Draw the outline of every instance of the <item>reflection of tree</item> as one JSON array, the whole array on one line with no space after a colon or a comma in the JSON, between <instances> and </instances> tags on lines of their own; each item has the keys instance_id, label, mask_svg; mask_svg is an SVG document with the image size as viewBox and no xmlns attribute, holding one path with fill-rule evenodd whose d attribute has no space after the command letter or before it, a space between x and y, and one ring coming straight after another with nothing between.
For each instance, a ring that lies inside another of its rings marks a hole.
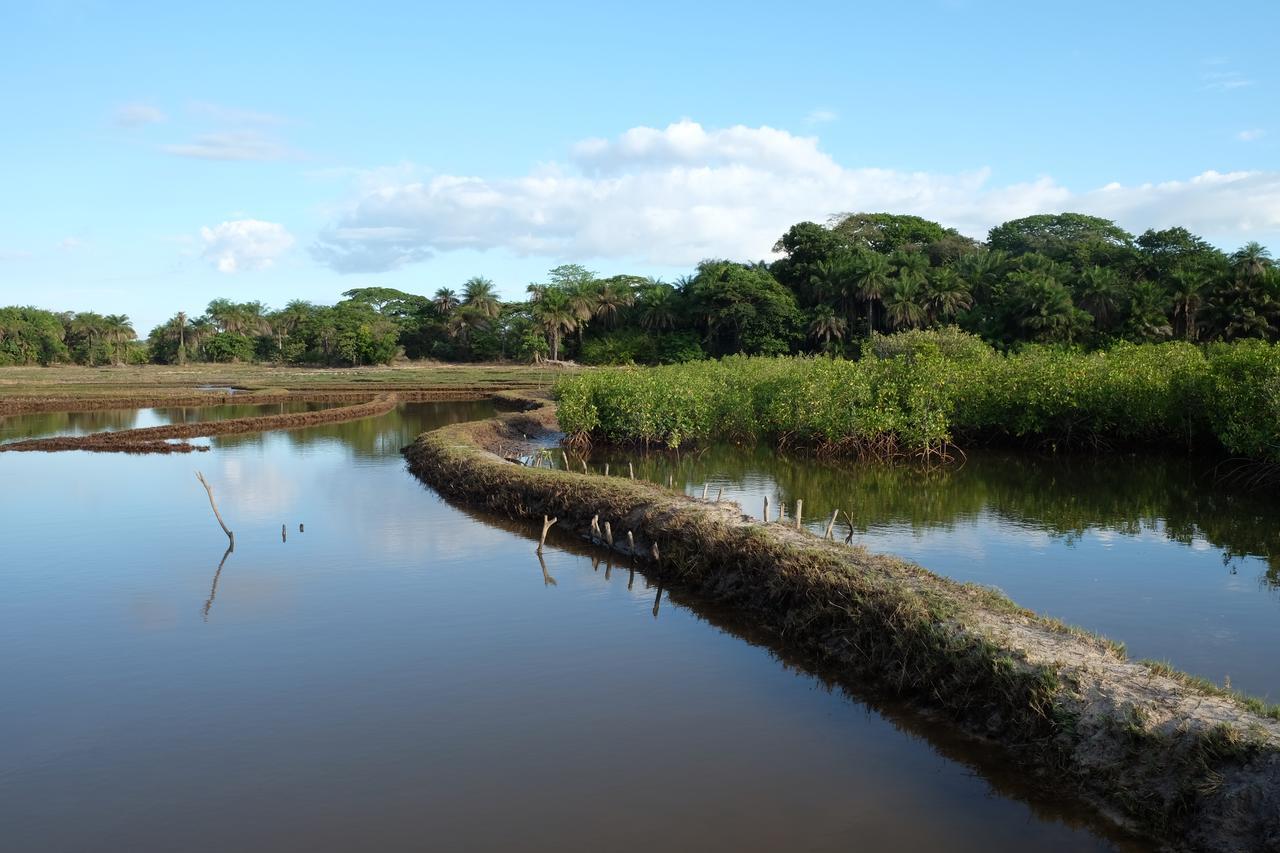
<instances>
[{"instance_id":1,"label":"reflection of tree","mask_svg":"<svg viewBox=\"0 0 1280 853\"><path fill-rule=\"evenodd\" d=\"M1067 797L1049 781L1037 780L1025 772L1025 766L988 739L970 738L938 716L919 711L908 703L875 693L863 679L849 679L846 672L832 670L801 649L791 647L778 633L762 629L741 615L682 586L678 577L673 577L671 587L655 572L653 586L642 572L645 588L656 589L652 614L657 617L663 594L667 595L668 615L673 607L687 613L731 637L765 649L782 667L812 678L819 689L842 692L913 739L922 740L943 757L973 770L997 795L1025 803L1037 818L1087 830L1109 840L1130 840L1118 835L1113 825L1096 818L1090 808ZM515 519L452 503L455 509L473 521L526 538L532 547L540 535L541 522ZM563 534L556 538L555 550L578 556L583 572L588 559L594 566L602 557L601 550L580 539ZM631 590L637 573L634 560L629 567L627 589ZM547 567L538 554L545 577Z\"/></svg>"},{"instance_id":2,"label":"reflection of tree","mask_svg":"<svg viewBox=\"0 0 1280 853\"><path fill-rule=\"evenodd\" d=\"M16 440L54 435L68 435L133 428L137 422L138 410L97 410L99 411L33 413L0 417L0 441Z\"/></svg>"},{"instance_id":3,"label":"reflection of tree","mask_svg":"<svg viewBox=\"0 0 1280 853\"><path fill-rule=\"evenodd\" d=\"M270 434L283 436L295 448L309 447L328 443L345 447L358 458L374 458L396 456L421 433L450 424L490 417L496 412L490 400L428 403L405 403L386 415L341 423L319 425L296 430L280 431ZM214 447L235 447L263 443L265 433L220 436L213 439Z\"/></svg>"},{"instance_id":4,"label":"reflection of tree","mask_svg":"<svg viewBox=\"0 0 1280 853\"><path fill-rule=\"evenodd\" d=\"M716 445L691 454L648 454L616 449L597 453L592 463L601 469L606 460L622 471L631 460L638 478L664 483L673 471L677 483L699 488L704 482L737 484L738 488L775 487L789 508L802 498L808 518L828 517L836 507L850 516L860 533L879 525L905 525L916 531L948 529L987 513L1073 541L1092 529L1127 535L1152 534L1186 545L1200 538L1222 550L1225 559L1252 556L1267 560L1266 582L1280 587L1280 520L1265 492L1249 491L1216 482L1211 461L1186 457L1140 456L1038 456L1026 453L985 451L972 453L965 464L931 468L877 463L834 463L803 456L790 456L771 448Z\"/></svg>"},{"instance_id":5,"label":"reflection of tree","mask_svg":"<svg viewBox=\"0 0 1280 853\"><path fill-rule=\"evenodd\" d=\"M216 597L218 585L223 567L229 556L234 551L234 544L228 546L221 559L215 572L211 586L210 594L202 609L202 615L205 621L208 621L209 613Z\"/></svg>"},{"instance_id":6,"label":"reflection of tree","mask_svg":"<svg viewBox=\"0 0 1280 853\"><path fill-rule=\"evenodd\" d=\"M76 412L29 413L0 418L0 441L131 429L137 426L140 413L147 409L114 409ZM239 404L193 407L156 407L149 409L162 424L176 424L321 410L341 404L297 401L269 404Z\"/></svg>"}]
</instances>

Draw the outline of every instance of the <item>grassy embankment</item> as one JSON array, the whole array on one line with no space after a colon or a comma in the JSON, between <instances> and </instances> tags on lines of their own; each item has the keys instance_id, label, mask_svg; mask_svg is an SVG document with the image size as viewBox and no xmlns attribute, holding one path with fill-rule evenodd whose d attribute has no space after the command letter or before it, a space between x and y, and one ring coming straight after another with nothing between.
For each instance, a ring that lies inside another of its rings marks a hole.
<instances>
[{"instance_id":1,"label":"grassy embankment","mask_svg":"<svg viewBox=\"0 0 1280 853\"><path fill-rule=\"evenodd\" d=\"M447 497L532 522L551 515L563 533L586 538L640 561L664 581L725 605L861 689L883 690L941 714L969 733L998 741L1012 750L1032 774L1096 803L1102 812L1175 848L1252 850L1280 836L1280 727L1276 711L1155 664L1128 660L1120 646L1020 608L996 592L942 578L914 564L831 542L785 524L755 522L731 505L702 501L642 481L509 464L503 458L531 437L555 431L551 407L443 428L420 437L406 452L412 470ZM612 544L593 525L610 530Z\"/></svg>"},{"instance_id":2,"label":"grassy embankment","mask_svg":"<svg viewBox=\"0 0 1280 853\"><path fill-rule=\"evenodd\" d=\"M904 357L867 357L857 362L819 358L738 358L646 369L618 369L587 372L564 378L557 386L560 422L566 433L579 439L650 443L672 447L709 440L763 441L811 447L821 452L888 457L938 458L957 447L980 442L1031 443L1040 446L1199 448L1265 462L1280 462L1280 348L1255 341L1202 349L1185 344L1129 346L1089 354L1038 350L1005 357L980 344L945 354L927 341Z\"/></svg>"}]
</instances>

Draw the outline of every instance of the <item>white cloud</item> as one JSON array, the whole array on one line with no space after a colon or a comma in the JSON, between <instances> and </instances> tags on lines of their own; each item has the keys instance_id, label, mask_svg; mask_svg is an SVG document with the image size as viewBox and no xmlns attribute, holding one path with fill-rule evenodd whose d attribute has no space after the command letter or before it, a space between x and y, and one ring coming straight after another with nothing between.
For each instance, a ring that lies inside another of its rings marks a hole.
<instances>
[{"instance_id":1,"label":"white cloud","mask_svg":"<svg viewBox=\"0 0 1280 853\"><path fill-rule=\"evenodd\" d=\"M187 106L191 112L223 124L242 125L266 125L271 126L287 124L287 119L279 115L230 107L203 101L193 101Z\"/></svg>"},{"instance_id":2,"label":"white cloud","mask_svg":"<svg viewBox=\"0 0 1280 853\"><path fill-rule=\"evenodd\" d=\"M517 254L564 258L618 258L658 265L685 266L707 257L762 258L791 223L806 220L822 221L837 211L882 210L923 215L979 238L1001 221L1035 213L1074 210L1105 215L1134 230L1180 224L1211 236L1280 231L1280 172L1209 173L1188 180L1130 186L1114 183L1097 190L1074 192L1046 176L1034 181L992 186L989 169L947 174L842 166L819 148L818 140L767 127L708 130L687 119L662 129L636 127L613 139L588 139L573 147L569 164L541 166L524 176L509 178L443 175L424 177L383 173L379 182L366 180L310 249L315 258L341 272L382 272L450 250L503 248Z\"/></svg>"},{"instance_id":3,"label":"white cloud","mask_svg":"<svg viewBox=\"0 0 1280 853\"><path fill-rule=\"evenodd\" d=\"M58 247L61 251L70 252L83 248L85 245L85 241L79 238L73 236L69 236L64 238L58 243Z\"/></svg>"},{"instance_id":4,"label":"white cloud","mask_svg":"<svg viewBox=\"0 0 1280 853\"><path fill-rule=\"evenodd\" d=\"M120 106L116 111L114 117L114 122L117 126L127 128L134 128L166 121L167 117L163 111L151 105L144 103L136 102Z\"/></svg>"},{"instance_id":5,"label":"white cloud","mask_svg":"<svg viewBox=\"0 0 1280 853\"><path fill-rule=\"evenodd\" d=\"M1262 129L1245 129L1236 134L1236 137L1239 141L1246 142L1251 142L1260 139L1266 135L1266 131Z\"/></svg>"},{"instance_id":6,"label":"white cloud","mask_svg":"<svg viewBox=\"0 0 1280 853\"><path fill-rule=\"evenodd\" d=\"M214 227L203 227L200 232L204 247L202 256L222 273L231 273L270 268L278 258L292 248L295 242L294 238L281 224L252 219L242 219L224 222Z\"/></svg>"},{"instance_id":7,"label":"white cloud","mask_svg":"<svg viewBox=\"0 0 1280 853\"><path fill-rule=\"evenodd\" d=\"M160 150L176 156L210 160L231 161L269 161L287 159L297 156L290 148L279 141L254 131L229 131L199 135L190 143L161 145Z\"/></svg>"},{"instance_id":8,"label":"white cloud","mask_svg":"<svg viewBox=\"0 0 1280 853\"><path fill-rule=\"evenodd\" d=\"M833 110L819 108L812 111L805 117L808 124L820 124L832 122L838 119L838 114Z\"/></svg>"}]
</instances>

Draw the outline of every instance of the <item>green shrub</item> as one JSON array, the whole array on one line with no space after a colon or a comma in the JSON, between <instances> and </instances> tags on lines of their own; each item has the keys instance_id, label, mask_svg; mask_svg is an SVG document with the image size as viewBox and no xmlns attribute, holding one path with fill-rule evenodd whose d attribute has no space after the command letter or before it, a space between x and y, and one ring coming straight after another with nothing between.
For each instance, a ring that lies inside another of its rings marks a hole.
<instances>
[{"instance_id":1,"label":"green shrub","mask_svg":"<svg viewBox=\"0 0 1280 853\"><path fill-rule=\"evenodd\" d=\"M809 446L829 452L929 456L944 450L956 435L968 440L1033 440L1081 446L1144 446L1175 450L1215 442L1229 452L1269 461L1280 461L1280 348L1260 342L1241 342L1204 351L1188 343L1123 344L1104 352L1083 353L1057 348L1033 347L1005 356L951 333L942 333L951 343L941 344L938 335L918 334L881 339L890 357L877 357L874 344L859 362L828 358L739 356L652 368L605 369L569 376L558 385L561 424L567 433L671 446L714 439L763 440Z\"/></svg>"}]
</instances>

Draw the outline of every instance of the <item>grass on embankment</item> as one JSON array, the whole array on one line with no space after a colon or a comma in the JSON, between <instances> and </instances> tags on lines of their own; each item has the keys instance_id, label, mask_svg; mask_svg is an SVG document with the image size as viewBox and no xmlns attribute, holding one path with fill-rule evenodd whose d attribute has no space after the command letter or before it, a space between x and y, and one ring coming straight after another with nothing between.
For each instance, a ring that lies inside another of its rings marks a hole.
<instances>
[{"instance_id":1,"label":"grass on embankment","mask_svg":"<svg viewBox=\"0 0 1280 853\"><path fill-rule=\"evenodd\" d=\"M1280 837L1280 725L1239 700L1158 667L1127 660L1116 644L1023 610L998 593L939 577L914 564L827 541L789 526L755 523L732 505L701 501L641 481L514 465L502 459L531 437L555 430L550 407L476 423L454 425L423 435L405 452L412 470L447 497L522 519L558 518L557 528L587 539L593 517L610 524L616 552L629 553L627 531L635 535L635 555L644 561L656 545L661 559L649 568L671 583L727 606L862 689L876 687L942 714L970 733L997 739L1058 790L1070 789L1174 848L1256 850Z\"/></svg>"},{"instance_id":2,"label":"grass on embankment","mask_svg":"<svg viewBox=\"0 0 1280 853\"><path fill-rule=\"evenodd\" d=\"M407 362L388 366L349 368L309 368L255 364L207 364L91 367L75 366L32 367L0 367L0 400L16 397L45 397L74 398L182 395L204 386L302 391L452 389L470 389L487 392L509 389L547 388L565 373L565 368L510 364L454 364L430 362Z\"/></svg>"},{"instance_id":3,"label":"grass on embankment","mask_svg":"<svg viewBox=\"0 0 1280 853\"><path fill-rule=\"evenodd\" d=\"M919 333L919 345L906 356L882 358L869 354L857 362L819 358L731 358L655 368L590 371L562 378L557 387L562 428L571 436L615 442L646 442L672 447L716 439L801 445L832 453L935 458L969 442L1004 441L1096 447L1144 446L1173 449L1201 446L1265 462L1280 462L1280 347L1252 341L1201 349L1188 344L1124 345L1106 352L1083 353L1037 349L1001 356L979 342L946 355L931 343L927 333Z\"/></svg>"}]
</instances>

